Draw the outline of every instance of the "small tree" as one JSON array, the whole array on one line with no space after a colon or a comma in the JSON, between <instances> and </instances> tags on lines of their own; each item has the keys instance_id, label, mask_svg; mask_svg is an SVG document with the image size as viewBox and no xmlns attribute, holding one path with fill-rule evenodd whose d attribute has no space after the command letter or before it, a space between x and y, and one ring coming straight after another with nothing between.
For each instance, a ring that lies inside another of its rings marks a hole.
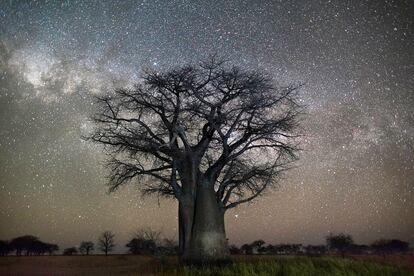
<instances>
[{"instance_id":1,"label":"small tree","mask_svg":"<svg viewBox=\"0 0 414 276\"><path fill-rule=\"evenodd\" d=\"M101 236L98 241L99 249L107 255L108 255L108 252L111 252L115 246L114 240L114 236L115 236L112 232L108 231L105 231Z\"/></svg>"},{"instance_id":2,"label":"small tree","mask_svg":"<svg viewBox=\"0 0 414 276\"><path fill-rule=\"evenodd\" d=\"M12 250L16 250L16 255L22 255L23 251L26 251L26 255L31 255L32 251L35 246L39 241L37 237L29 235L24 235L26 236L20 236L13 239L9 244L9 245Z\"/></svg>"},{"instance_id":3,"label":"small tree","mask_svg":"<svg viewBox=\"0 0 414 276\"><path fill-rule=\"evenodd\" d=\"M77 248L75 247L72 247L64 249L63 254L64 255L70 256L72 255L76 255L78 252Z\"/></svg>"},{"instance_id":4,"label":"small tree","mask_svg":"<svg viewBox=\"0 0 414 276\"><path fill-rule=\"evenodd\" d=\"M326 237L326 240L328 248L332 250L336 250L338 252L343 256L347 250L353 243L353 239L351 235L347 235L342 233L335 235L331 233L330 235Z\"/></svg>"},{"instance_id":5,"label":"small tree","mask_svg":"<svg viewBox=\"0 0 414 276\"><path fill-rule=\"evenodd\" d=\"M79 251L83 254L89 255L90 251L93 251L94 249L94 243L90 241L84 241L80 244Z\"/></svg>"}]
</instances>

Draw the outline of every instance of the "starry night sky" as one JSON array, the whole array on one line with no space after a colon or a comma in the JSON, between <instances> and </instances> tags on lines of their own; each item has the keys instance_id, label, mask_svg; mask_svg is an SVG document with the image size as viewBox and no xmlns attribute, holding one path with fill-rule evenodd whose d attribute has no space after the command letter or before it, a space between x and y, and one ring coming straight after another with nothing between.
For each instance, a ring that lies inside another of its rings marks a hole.
<instances>
[{"instance_id":1,"label":"starry night sky","mask_svg":"<svg viewBox=\"0 0 414 276\"><path fill-rule=\"evenodd\" d=\"M42 1L5 1L0 2L0 239L8 239L25 234L33 234L45 241L58 243L61 247L78 245L82 240L96 240L101 231L110 230L115 233L119 251L137 228L149 226L164 233L167 237L177 239L177 206L175 201L141 197L138 185L128 185L113 194L107 193L104 163L106 157L101 148L80 138L93 128L89 118L95 109L93 95L105 93L116 87L123 87L138 81L142 68L166 69L202 59L215 52L239 66L266 71L281 85L300 82L306 84L301 91L302 100L308 107L302 126L304 134L298 166L287 173L277 189L268 193L252 204L229 211L226 216L226 230L231 243L239 244L261 238L268 242L322 243L329 232L347 232L359 243L369 243L378 238L399 238L414 243L414 1L408 1L187 1Z\"/></svg>"}]
</instances>

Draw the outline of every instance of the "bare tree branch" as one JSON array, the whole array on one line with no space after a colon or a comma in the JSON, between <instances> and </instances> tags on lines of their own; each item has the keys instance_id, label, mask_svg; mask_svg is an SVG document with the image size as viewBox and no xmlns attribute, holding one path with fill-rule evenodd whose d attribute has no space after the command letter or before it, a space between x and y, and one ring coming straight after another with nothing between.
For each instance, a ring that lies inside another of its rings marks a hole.
<instances>
[{"instance_id":1,"label":"bare tree branch","mask_svg":"<svg viewBox=\"0 0 414 276\"><path fill-rule=\"evenodd\" d=\"M265 190L276 183L279 176L296 157L295 153L298 149L295 140L299 135L295 132L302 109L297 99L297 93L301 85L292 85L284 87L275 87L272 78L258 71L251 71L226 66L225 62L214 56L196 66L184 66L163 72L149 71L144 72L142 82L129 89L117 89L111 96L97 98L99 109L93 120L97 128L87 139L105 146L112 158L108 163L110 167L110 192L136 178L149 177L153 182L140 183L143 192L175 197L179 199L188 193L193 195L199 182L207 183L216 191L217 199L221 201L223 208L231 208L254 199ZM234 196L239 200L233 202ZM250 160L256 160L254 165Z\"/></svg>"}]
</instances>

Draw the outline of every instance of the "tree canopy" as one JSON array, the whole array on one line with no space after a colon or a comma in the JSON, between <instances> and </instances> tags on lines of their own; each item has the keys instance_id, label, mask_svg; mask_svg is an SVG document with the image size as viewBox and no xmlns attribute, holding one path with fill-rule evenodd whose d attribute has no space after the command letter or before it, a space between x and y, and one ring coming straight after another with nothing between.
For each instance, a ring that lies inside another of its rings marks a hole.
<instances>
[{"instance_id":1,"label":"tree canopy","mask_svg":"<svg viewBox=\"0 0 414 276\"><path fill-rule=\"evenodd\" d=\"M144 72L141 82L130 88L117 89L115 93L97 98L101 108L93 118L97 126L93 134L88 138L97 143L105 145L111 156L107 166L111 169L109 185L112 192L133 179L138 180L144 193L154 193L164 196L175 196L179 201L186 190L194 190L193 184L186 188L184 168L191 165L185 159L190 155L194 157L192 165L196 167L196 174L202 174L215 188L216 193L224 208L228 209L252 200L267 188L275 183L279 175L295 157L296 145L293 139L298 136L292 132L298 124L298 116L301 110L296 94L300 85L291 85L283 87L275 87L271 78L260 72L244 70L236 67L229 67L214 58L206 62L202 62L197 66L185 66L164 72L148 71Z\"/></svg>"}]
</instances>

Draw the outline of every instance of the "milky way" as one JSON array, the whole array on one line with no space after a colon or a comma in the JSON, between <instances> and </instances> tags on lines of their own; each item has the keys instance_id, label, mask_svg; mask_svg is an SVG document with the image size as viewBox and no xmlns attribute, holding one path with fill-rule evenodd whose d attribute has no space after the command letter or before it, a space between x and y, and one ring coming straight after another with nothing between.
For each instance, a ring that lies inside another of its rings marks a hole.
<instances>
[{"instance_id":1,"label":"milky way","mask_svg":"<svg viewBox=\"0 0 414 276\"><path fill-rule=\"evenodd\" d=\"M251 204L230 211L226 216L226 228L230 242L238 244L260 238L268 242L322 243L328 232L345 232L353 235L356 242L369 243L378 238L398 238L414 243L414 7L413 1L170 1L0 1L0 239L9 239L18 235L33 234L44 240L67 246L78 245L81 240L95 240L99 233L107 229L115 232L119 251L135 229L148 226L161 231L168 237L177 238L177 210L175 201L141 197L138 183L127 186L112 194L108 194L103 163L106 157L101 148L81 139L92 127L89 117L94 111L93 96L132 84L138 80L143 68L166 69L179 65L198 61L216 52L238 66L261 70L273 76L277 84L304 83L301 93L303 103L307 105L307 114L302 122L303 138L300 159L295 169L289 171L275 189Z\"/></svg>"}]
</instances>

